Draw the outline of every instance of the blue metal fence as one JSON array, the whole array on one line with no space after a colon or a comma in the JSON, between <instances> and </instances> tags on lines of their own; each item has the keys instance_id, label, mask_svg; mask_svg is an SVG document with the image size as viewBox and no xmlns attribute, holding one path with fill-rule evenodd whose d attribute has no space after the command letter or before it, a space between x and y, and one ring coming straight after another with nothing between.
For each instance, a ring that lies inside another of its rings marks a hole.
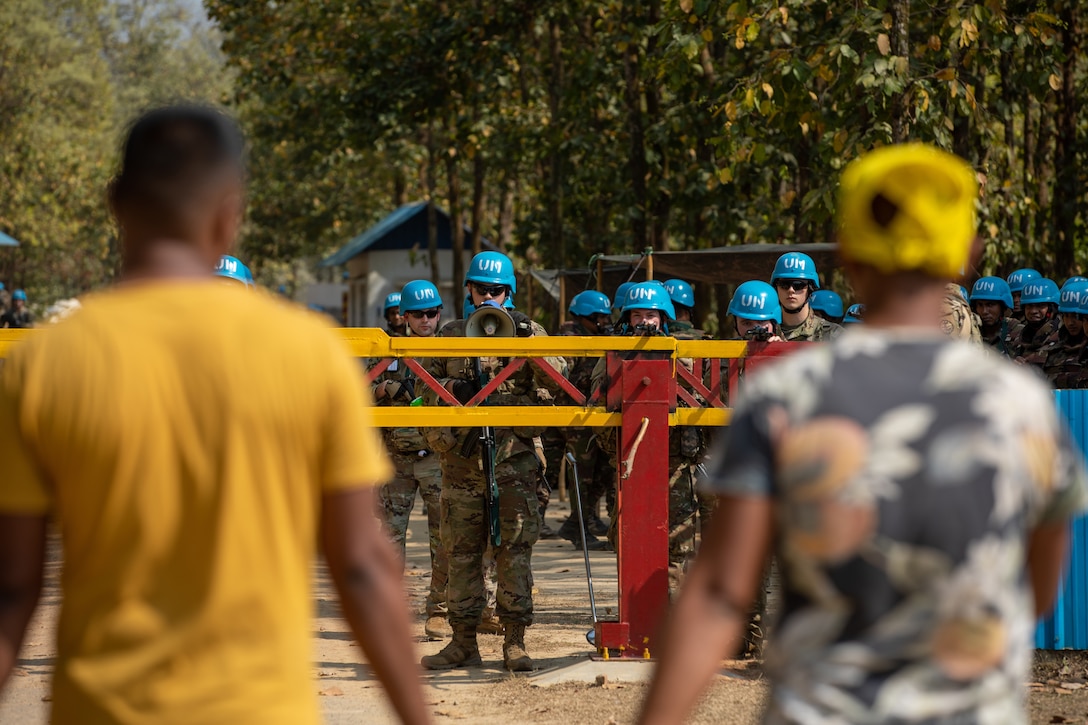
<instances>
[{"instance_id":1,"label":"blue metal fence","mask_svg":"<svg viewBox=\"0 0 1088 725\"><path fill-rule=\"evenodd\" d=\"M1071 532L1071 548L1068 566L1053 613L1037 625L1035 640L1036 647L1042 649L1065 649L1088 650L1088 517L1082 517L1074 522ZM1088 390L1057 390L1055 396L1059 410L1066 419L1073 437L1084 451L1088 451Z\"/></svg>"}]
</instances>

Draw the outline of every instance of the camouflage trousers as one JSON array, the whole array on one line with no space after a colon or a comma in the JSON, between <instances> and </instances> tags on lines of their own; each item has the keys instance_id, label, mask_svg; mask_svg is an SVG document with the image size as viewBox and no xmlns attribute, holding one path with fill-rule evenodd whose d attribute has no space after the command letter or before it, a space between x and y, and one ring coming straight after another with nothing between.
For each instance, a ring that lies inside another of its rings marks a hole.
<instances>
[{"instance_id":1,"label":"camouflage trousers","mask_svg":"<svg viewBox=\"0 0 1088 725\"><path fill-rule=\"evenodd\" d=\"M669 499L669 567L682 567L694 552L695 528L695 516L701 506L694 488L695 483L693 470L694 466L689 461L682 460L670 460ZM616 548L618 532L616 512L610 512L611 518L609 526L608 539Z\"/></svg>"},{"instance_id":2,"label":"camouflage trousers","mask_svg":"<svg viewBox=\"0 0 1088 725\"><path fill-rule=\"evenodd\" d=\"M441 536L441 514L440 499L442 483L442 475L439 456L431 454L421 458L415 453L394 453L392 457L395 467L395 477L380 488L379 496L383 513L384 524L394 543L400 550L403 563L405 552L407 527L418 489L423 499L428 522L428 533L431 568L431 579L426 604L427 616L445 613L448 572L448 558Z\"/></svg>"},{"instance_id":3,"label":"camouflage trousers","mask_svg":"<svg viewBox=\"0 0 1088 725\"><path fill-rule=\"evenodd\" d=\"M485 554L490 547L494 560L496 587L496 614L503 623L532 624L533 616L531 553L539 535L540 523L537 498L538 461L533 453L521 453L506 459L496 465L499 492L500 546L489 547L484 499L485 483L478 458L467 459L451 451L442 456L441 533L449 556L448 602L450 624L478 625L487 602L485 563Z\"/></svg>"}]
</instances>

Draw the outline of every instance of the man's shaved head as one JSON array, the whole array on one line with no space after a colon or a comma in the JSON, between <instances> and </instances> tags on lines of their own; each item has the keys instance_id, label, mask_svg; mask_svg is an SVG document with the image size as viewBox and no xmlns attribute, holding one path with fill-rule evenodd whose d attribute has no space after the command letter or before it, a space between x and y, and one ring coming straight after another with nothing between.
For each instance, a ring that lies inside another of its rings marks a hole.
<instances>
[{"instance_id":1,"label":"man's shaved head","mask_svg":"<svg viewBox=\"0 0 1088 725\"><path fill-rule=\"evenodd\" d=\"M137 118L129 129L122 147L121 168L109 186L109 201L121 227L127 256L141 256L139 247L152 239L168 239L197 244L211 254L211 246L231 245L233 239L223 242L223 236L236 234L244 179L244 138L233 118L214 108L196 105L178 105L155 109ZM236 219L232 230L225 220L232 216Z\"/></svg>"}]
</instances>

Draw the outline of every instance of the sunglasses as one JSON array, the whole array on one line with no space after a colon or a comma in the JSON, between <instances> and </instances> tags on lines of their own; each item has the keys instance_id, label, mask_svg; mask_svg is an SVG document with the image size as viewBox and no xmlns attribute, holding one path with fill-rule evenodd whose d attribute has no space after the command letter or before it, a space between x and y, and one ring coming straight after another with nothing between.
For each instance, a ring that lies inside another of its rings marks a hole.
<instances>
[{"instance_id":1,"label":"sunglasses","mask_svg":"<svg viewBox=\"0 0 1088 725\"><path fill-rule=\"evenodd\" d=\"M432 319L436 318L441 312L437 309L429 309L427 310L416 310L408 311L406 314L411 317L418 320L423 318Z\"/></svg>"},{"instance_id":2,"label":"sunglasses","mask_svg":"<svg viewBox=\"0 0 1088 725\"><path fill-rule=\"evenodd\" d=\"M507 288L503 285L484 285L476 283L472 283L475 290L481 295L489 295L493 297L497 297L505 293Z\"/></svg>"},{"instance_id":3,"label":"sunglasses","mask_svg":"<svg viewBox=\"0 0 1088 725\"><path fill-rule=\"evenodd\" d=\"M776 289L785 290L801 291L808 288L810 282L803 280L784 280L780 279L775 282Z\"/></svg>"}]
</instances>

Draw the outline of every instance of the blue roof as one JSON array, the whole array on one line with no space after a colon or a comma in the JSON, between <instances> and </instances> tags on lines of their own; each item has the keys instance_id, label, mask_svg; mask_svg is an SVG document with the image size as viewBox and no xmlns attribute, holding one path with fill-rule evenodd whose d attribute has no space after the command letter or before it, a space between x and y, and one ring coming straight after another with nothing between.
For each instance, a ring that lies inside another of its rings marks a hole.
<instances>
[{"instance_id":1,"label":"blue roof","mask_svg":"<svg viewBox=\"0 0 1088 725\"><path fill-rule=\"evenodd\" d=\"M364 252L398 250L427 249L427 202L416 202L401 206L361 234L352 239L344 246L321 262L321 266L335 266L344 264L349 260ZM449 215L442 209L436 207L438 227L437 249L452 249L452 237ZM490 246L486 240L482 240L485 247ZM469 231L466 226L466 239Z\"/></svg>"},{"instance_id":2,"label":"blue roof","mask_svg":"<svg viewBox=\"0 0 1088 725\"><path fill-rule=\"evenodd\" d=\"M15 247L20 246L18 241L4 233L0 231L0 247L8 246Z\"/></svg>"}]
</instances>

